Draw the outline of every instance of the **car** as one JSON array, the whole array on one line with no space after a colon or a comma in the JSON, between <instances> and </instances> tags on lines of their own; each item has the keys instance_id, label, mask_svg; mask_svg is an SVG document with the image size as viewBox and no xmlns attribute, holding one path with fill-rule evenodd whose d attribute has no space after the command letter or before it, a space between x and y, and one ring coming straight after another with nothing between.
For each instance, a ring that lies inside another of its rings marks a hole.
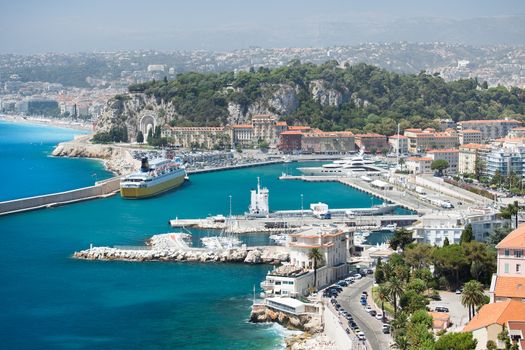
<instances>
[{"instance_id":1,"label":"car","mask_svg":"<svg viewBox=\"0 0 525 350\"><path fill-rule=\"evenodd\" d=\"M360 302L361 305L365 306L367 304L367 300L365 299L361 299Z\"/></svg>"},{"instance_id":2,"label":"car","mask_svg":"<svg viewBox=\"0 0 525 350\"><path fill-rule=\"evenodd\" d=\"M344 281L339 281L337 284L342 287L345 287L349 285L349 284L348 282L343 280Z\"/></svg>"},{"instance_id":3,"label":"car","mask_svg":"<svg viewBox=\"0 0 525 350\"><path fill-rule=\"evenodd\" d=\"M459 289L456 289L455 294L459 294L458 295L462 293L463 292Z\"/></svg>"},{"instance_id":4,"label":"car","mask_svg":"<svg viewBox=\"0 0 525 350\"><path fill-rule=\"evenodd\" d=\"M353 319L352 315L348 314L346 317L346 318L348 321L352 321Z\"/></svg>"},{"instance_id":5,"label":"car","mask_svg":"<svg viewBox=\"0 0 525 350\"><path fill-rule=\"evenodd\" d=\"M357 273L353 275L353 277L358 280L359 279L363 278L362 277L361 274Z\"/></svg>"},{"instance_id":6,"label":"car","mask_svg":"<svg viewBox=\"0 0 525 350\"><path fill-rule=\"evenodd\" d=\"M371 269L366 269L364 272L369 275L374 273L375 272Z\"/></svg>"},{"instance_id":7,"label":"car","mask_svg":"<svg viewBox=\"0 0 525 350\"><path fill-rule=\"evenodd\" d=\"M349 277L348 277L344 280L350 283L353 283L355 279L355 278L351 276Z\"/></svg>"},{"instance_id":8,"label":"car","mask_svg":"<svg viewBox=\"0 0 525 350\"><path fill-rule=\"evenodd\" d=\"M358 331L357 338L362 341L366 341L366 338L364 333L360 331L359 333Z\"/></svg>"},{"instance_id":9,"label":"car","mask_svg":"<svg viewBox=\"0 0 525 350\"><path fill-rule=\"evenodd\" d=\"M375 310L371 310L370 312L369 310L369 314L374 317L378 314L377 313Z\"/></svg>"},{"instance_id":10,"label":"car","mask_svg":"<svg viewBox=\"0 0 525 350\"><path fill-rule=\"evenodd\" d=\"M334 298L331 299L331 304L334 305L337 303L337 300Z\"/></svg>"},{"instance_id":11,"label":"car","mask_svg":"<svg viewBox=\"0 0 525 350\"><path fill-rule=\"evenodd\" d=\"M350 326L352 330L354 330L358 329L358 327L356 323L354 322L350 322Z\"/></svg>"},{"instance_id":12,"label":"car","mask_svg":"<svg viewBox=\"0 0 525 350\"><path fill-rule=\"evenodd\" d=\"M369 296L368 295L367 291L363 291L362 294L363 295Z\"/></svg>"},{"instance_id":13,"label":"car","mask_svg":"<svg viewBox=\"0 0 525 350\"><path fill-rule=\"evenodd\" d=\"M346 328L345 331L347 334L350 334L350 329L348 328Z\"/></svg>"},{"instance_id":14,"label":"car","mask_svg":"<svg viewBox=\"0 0 525 350\"><path fill-rule=\"evenodd\" d=\"M365 311L368 312L372 311L372 307L371 309L370 305L366 305L365 307Z\"/></svg>"},{"instance_id":15,"label":"car","mask_svg":"<svg viewBox=\"0 0 525 350\"><path fill-rule=\"evenodd\" d=\"M436 308L435 306L435 311L438 312L443 312L448 313L449 311L450 310L446 307L438 306Z\"/></svg>"},{"instance_id":16,"label":"car","mask_svg":"<svg viewBox=\"0 0 525 350\"><path fill-rule=\"evenodd\" d=\"M388 328L383 328L382 331L383 334L390 334L390 327L386 327Z\"/></svg>"},{"instance_id":17,"label":"car","mask_svg":"<svg viewBox=\"0 0 525 350\"><path fill-rule=\"evenodd\" d=\"M380 311L376 313L375 318L379 320L381 320L383 317L383 313Z\"/></svg>"}]
</instances>

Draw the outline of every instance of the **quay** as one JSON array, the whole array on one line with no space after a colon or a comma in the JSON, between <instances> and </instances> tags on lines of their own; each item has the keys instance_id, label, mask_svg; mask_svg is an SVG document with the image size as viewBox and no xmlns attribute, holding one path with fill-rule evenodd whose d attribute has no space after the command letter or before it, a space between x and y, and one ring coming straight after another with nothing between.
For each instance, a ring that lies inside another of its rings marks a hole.
<instances>
[{"instance_id":1,"label":"quay","mask_svg":"<svg viewBox=\"0 0 525 350\"><path fill-rule=\"evenodd\" d=\"M184 233L167 233L152 236L146 246L136 246L94 247L74 253L73 258L86 260L123 261L135 261L139 262L152 261L179 262L229 262L253 264L279 264L289 260L289 255L285 247L279 246L243 246L236 248L217 250L190 247L183 239Z\"/></svg>"}]
</instances>

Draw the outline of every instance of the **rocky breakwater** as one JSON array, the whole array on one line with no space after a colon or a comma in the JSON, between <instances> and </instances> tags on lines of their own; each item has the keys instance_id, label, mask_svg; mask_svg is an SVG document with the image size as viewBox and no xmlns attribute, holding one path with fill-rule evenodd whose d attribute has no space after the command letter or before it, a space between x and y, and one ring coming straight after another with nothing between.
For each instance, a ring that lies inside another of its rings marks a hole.
<instances>
[{"instance_id":1,"label":"rocky breakwater","mask_svg":"<svg viewBox=\"0 0 525 350\"><path fill-rule=\"evenodd\" d=\"M93 144L89 142L89 137L84 136L71 141L59 143L53 151L51 155L59 157L75 157L101 159L107 169L117 174L122 175L138 170L140 163L139 161L135 160L127 149L123 147L111 145Z\"/></svg>"},{"instance_id":2,"label":"rocky breakwater","mask_svg":"<svg viewBox=\"0 0 525 350\"><path fill-rule=\"evenodd\" d=\"M276 322L285 327L292 330L300 330L310 334L314 334L322 331L322 325L320 315L312 315L308 314L300 315L295 315L272 309L268 307L261 308L252 310L250 317L250 322L257 323Z\"/></svg>"},{"instance_id":3,"label":"rocky breakwater","mask_svg":"<svg viewBox=\"0 0 525 350\"><path fill-rule=\"evenodd\" d=\"M108 247L94 247L73 253L73 258L89 260L105 260L138 261L142 262L147 261L163 261L186 262L227 262L257 264L277 264L288 260L289 257L287 253L272 249L274 247L252 249L248 248L240 248L228 249L220 251L214 251L203 249L178 249L174 248L160 249L124 249Z\"/></svg>"}]
</instances>

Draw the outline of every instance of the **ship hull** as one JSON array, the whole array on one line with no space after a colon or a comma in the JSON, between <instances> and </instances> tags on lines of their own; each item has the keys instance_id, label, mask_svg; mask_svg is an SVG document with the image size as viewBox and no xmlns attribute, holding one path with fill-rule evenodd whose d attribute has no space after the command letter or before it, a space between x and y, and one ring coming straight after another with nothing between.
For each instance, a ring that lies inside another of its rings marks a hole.
<instances>
[{"instance_id":1,"label":"ship hull","mask_svg":"<svg viewBox=\"0 0 525 350\"><path fill-rule=\"evenodd\" d=\"M169 191L178 187L182 185L185 179L185 175L181 175L173 178L147 187L135 188L131 188L121 187L120 192L122 197L128 199L139 199L151 197Z\"/></svg>"}]
</instances>

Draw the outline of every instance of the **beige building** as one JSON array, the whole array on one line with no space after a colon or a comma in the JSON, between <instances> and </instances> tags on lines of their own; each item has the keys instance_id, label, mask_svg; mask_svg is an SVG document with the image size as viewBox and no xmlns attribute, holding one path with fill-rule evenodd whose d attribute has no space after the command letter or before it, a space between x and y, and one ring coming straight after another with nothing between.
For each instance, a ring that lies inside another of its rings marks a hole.
<instances>
[{"instance_id":1,"label":"beige building","mask_svg":"<svg viewBox=\"0 0 525 350\"><path fill-rule=\"evenodd\" d=\"M478 157L483 158L483 155L490 151L490 146L482 144L465 144L459 147L458 160L458 173L463 174L475 174L476 170L475 168Z\"/></svg>"},{"instance_id":2,"label":"beige building","mask_svg":"<svg viewBox=\"0 0 525 350\"><path fill-rule=\"evenodd\" d=\"M392 152L402 154L407 154L408 152L408 137L407 137L403 135L393 135L388 138L388 142L391 148Z\"/></svg>"},{"instance_id":3,"label":"beige building","mask_svg":"<svg viewBox=\"0 0 525 350\"><path fill-rule=\"evenodd\" d=\"M432 172L431 168L431 164L433 160L432 158L428 157L409 157L406 161L406 167L409 172L415 174L425 174L430 173Z\"/></svg>"},{"instance_id":4,"label":"beige building","mask_svg":"<svg viewBox=\"0 0 525 350\"><path fill-rule=\"evenodd\" d=\"M252 141L253 129L251 124L239 124L230 126L230 130L231 136L230 136L233 145L238 145L242 147L248 147L252 145Z\"/></svg>"},{"instance_id":5,"label":"beige building","mask_svg":"<svg viewBox=\"0 0 525 350\"><path fill-rule=\"evenodd\" d=\"M355 134L355 142L361 151L368 153L375 151L376 152L381 152L384 148L388 150L389 146L387 142L387 137L384 135L373 133L369 133L365 134Z\"/></svg>"},{"instance_id":6,"label":"beige building","mask_svg":"<svg viewBox=\"0 0 525 350\"><path fill-rule=\"evenodd\" d=\"M525 127L517 127L510 130L507 136L509 138L525 138Z\"/></svg>"},{"instance_id":7,"label":"beige building","mask_svg":"<svg viewBox=\"0 0 525 350\"><path fill-rule=\"evenodd\" d=\"M482 143L483 138L482 137L482 132L478 130L463 130L459 132L459 141L461 145L466 144L478 144Z\"/></svg>"},{"instance_id":8,"label":"beige building","mask_svg":"<svg viewBox=\"0 0 525 350\"><path fill-rule=\"evenodd\" d=\"M458 161L459 149L439 149L437 150L431 150L427 152L427 157L432 158L433 161L438 160L444 160L448 162L449 166L445 171L445 173L450 174L454 174L458 172Z\"/></svg>"},{"instance_id":9,"label":"beige building","mask_svg":"<svg viewBox=\"0 0 525 350\"><path fill-rule=\"evenodd\" d=\"M453 129L448 129L444 132L436 132L432 127L424 130L420 129L405 129L404 134L408 139L408 151L411 153L419 153L434 149L447 149L459 147L459 138L457 133Z\"/></svg>"},{"instance_id":10,"label":"beige building","mask_svg":"<svg viewBox=\"0 0 525 350\"><path fill-rule=\"evenodd\" d=\"M485 142L499 138L505 137L511 130L521 125L519 121L512 119L499 119L495 120L476 120L462 121L458 123L458 131L460 132L463 130L477 130L481 131L482 135L482 142Z\"/></svg>"},{"instance_id":11,"label":"beige building","mask_svg":"<svg viewBox=\"0 0 525 350\"><path fill-rule=\"evenodd\" d=\"M276 131L277 117L270 115L255 115L251 119L253 131L252 136L256 144L259 141L265 141L269 144L274 146L277 145L278 139L279 139Z\"/></svg>"},{"instance_id":12,"label":"beige building","mask_svg":"<svg viewBox=\"0 0 525 350\"><path fill-rule=\"evenodd\" d=\"M222 147L230 145L230 136L224 127L167 127L163 129L163 136L168 138L170 142L180 147L189 148L196 146L200 148L211 149L218 147Z\"/></svg>"},{"instance_id":13,"label":"beige building","mask_svg":"<svg viewBox=\"0 0 525 350\"><path fill-rule=\"evenodd\" d=\"M325 132L317 130L315 132L302 133L301 148L304 153L325 154L338 154L354 152L355 150L355 143L354 134L351 132Z\"/></svg>"},{"instance_id":14,"label":"beige building","mask_svg":"<svg viewBox=\"0 0 525 350\"><path fill-rule=\"evenodd\" d=\"M322 227L314 227L301 232L288 234L287 246L290 256L290 262L279 267L269 272L261 286L267 296L274 296L297 297L307 295L311 288L317 290L322 287L330 284L346 276L348 272L348 267L346 262L348 250L346 234L339 229ZM313 248L319 249L323 260L317 263L316 281L314 286L314 262L310 257L310 253Z\"/></svg>"}]
</instances>

